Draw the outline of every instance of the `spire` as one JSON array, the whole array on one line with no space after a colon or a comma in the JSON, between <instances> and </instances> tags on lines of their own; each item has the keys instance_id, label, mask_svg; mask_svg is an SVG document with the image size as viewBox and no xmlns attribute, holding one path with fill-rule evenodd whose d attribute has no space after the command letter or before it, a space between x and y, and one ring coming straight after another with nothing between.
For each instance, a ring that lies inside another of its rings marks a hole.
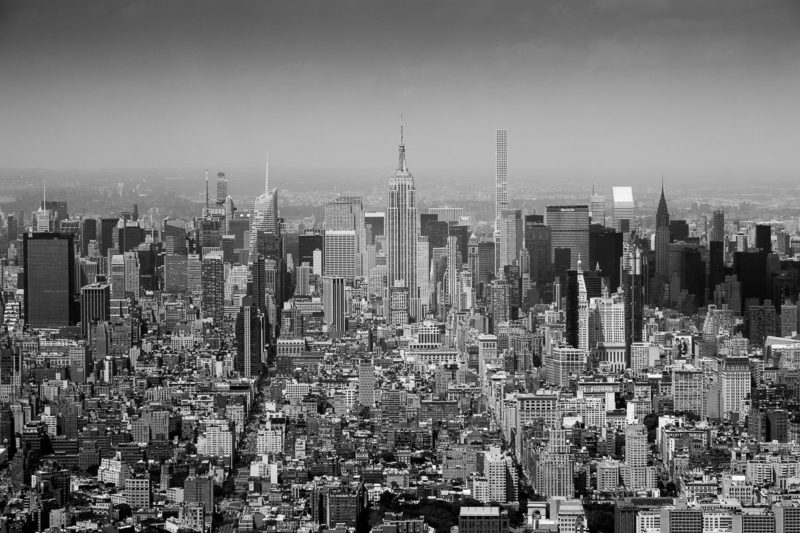
<instances>
[{"instance_id":1,"label":"spire","mask_svg":"<svg viewBox=\"0 0 800 533\"><path fill-rule=\"evenodd\" d=\"M265 179L265 194L269 194L269 152L266 152Z\"/></svg>"},{"instance_id":2,"label":"spire","mask_svg":"<svg viewBox=\"0 0 800 533\"><path fill-rule=\"evenodd\" d=\"M205 205L207 211L209 207L209 185L208 172L208 168L206 168L205 171L205 184L206 192Z\"/></svg>"},{"instance_id":3,"label":"spire","mask_svg":"<svg viewBox=\"0 0 800 533\"><path fill-rule=\"evenodd\" d=\"M399 154L398 171L402 172L406 172L407 170L405 158L405 153L403 123L403 118L401 113L400 139Z\"/></svg>"},{"instance_id":4,"label":"spire","mask_svg":"<svg viewBox=\"0 0 800 533\"><path fill-rule=\"evenodd\" d=\"M42 208L43 210L46 209L46 178L43 178L43 195Z\"/></svg>"},{"instance_id":5,"label":"spire","mask_svg":"<svg viewBox=\"0 0 800 533\"><path fill-rule=\"evenodd\" d=\"M662 178L661 193L657 209L656 216L656 227L669 227L669 213L665 197L664 190L663 175Z\"/></svg>"}]
</instances>

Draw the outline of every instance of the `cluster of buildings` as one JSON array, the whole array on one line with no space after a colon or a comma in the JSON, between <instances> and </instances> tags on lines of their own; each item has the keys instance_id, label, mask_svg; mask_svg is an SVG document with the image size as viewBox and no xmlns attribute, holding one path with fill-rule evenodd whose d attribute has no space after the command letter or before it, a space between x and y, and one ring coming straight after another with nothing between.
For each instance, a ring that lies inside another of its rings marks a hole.
<instances>
[{"instance_id":1,"label":"cluster of buildings","mask_svg":"<svg viewBox=\"0 0 800 533\"><path fill-rule=\"evenodd\" d=\"M2 323L0 334L0 487L5 503L0 521L8 531L321 531L427 532L432 530L562 532L587 531L717 533L796 531L800 520L800 340L797 336L800 264L794 257L799 241L791 224L729 223L721 210L689 221L671 219L663 188L655 212L647 215L629 187L614 187L612 202L594 192L586 204L548 206L543 214L526 214L509 206L507 163L508 133L498 130L494 221L480 221L453 207L420 208L402 140L383 209L370 211L360 196L337 196L325 205L324 222L284 220L267 172L264 193L242 208L228 195L226 175L218 173L213 204L206 174L206 202L192 221L161 219L154 209L141 217L137 208L116 217L68 216L66 202L44 200L35 213L3 216ZM598 525L601 515L612 516L612 525Z\"/></svg>"}]
</instances>

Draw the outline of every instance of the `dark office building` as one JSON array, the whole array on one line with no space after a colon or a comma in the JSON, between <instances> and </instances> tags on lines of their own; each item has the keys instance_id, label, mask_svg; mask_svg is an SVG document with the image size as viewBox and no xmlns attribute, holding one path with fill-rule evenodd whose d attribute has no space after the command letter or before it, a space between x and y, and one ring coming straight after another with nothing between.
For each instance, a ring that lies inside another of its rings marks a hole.
<instances>
[{"instance_id":1,"label":"dark office building","mask_svg":"<svg viewBox=\"0 0 800 533\"><path fill-rule=\"evenodd\" d=\"M119 221L117 218L100 218L100 232L99 239L100 255L106 258L109 249L114 247L114 235L117 230L117 226Z\"/></svg>"},{"instance_id":2,"label":"dark office building","mask_svg":"<svg viewBox=\"0 0 800 533\"><path fill-rule=\"evenodd\" d=\"M163 227L163 239L166 251L178 255L187 255L187 236L185 222L181 220L164 220Z\"/></svg>"},{"instance_id":3,"label":"dark office building","mask_svg":"<svg viewBox=\"0 0 800 533\"><path fill-rule=\"evenodd\" d=\"M208 217L206 218L199 218L195 219L196 237L197 246L201 252L204 248L217 248L221 247L221 239L224 227L223 221L217 217Z\"/></svg>"},{"instance_id":4,"label":"dark office building","mask_svg":"<svg viewBox=\"0 0 800 533\"><path fill-rule=\"evenodd\" d=\"M428 237L429 249L446 247L446 243L449 232L448 222L443 221L439 221L437 214L420 214L420 235Z\"/></svg>"},{"instance_id":5,"label":"dark office building","mask_svg":"<svg viewBox=\"0 0 800 533\"><path fill-rule=\"evenodd\" d=\"M554 277L559 277L562 287L566 282L566 274L571 264L571 248L562 248L558 247L553 250L553 254L554 262L553 260Z\"/></svg>"},{"instance_id":6,"label":"dark office building","mask_svg":"<svg viewBox=\"0 0 800 533\"><path fill-rule=\"evenodd\" d=\"M263 343L267 339L266 330L266 319L251 297L245 297L236 319L235 328L235 333L237 341L237 355L234 362L235 368L242 376L258 376L262 371Z\"/></svg>"},{"instance_id":7,"label":"dark office building","mask_svg":"<svg viewBox=\"0 0 800 533\"><path fill-rule=\"evenodd\" d=\"M67 206L67 202L60 200L48 200L42 202L42 207L51 212L51 217L54 222L55 227L58 228L61 221L69 218Z\"/></svg>"},{"instance_id":8,"label":"dark office building","mask_svg":"<svg viewBox=\"0 0 800 533\"><path fill-rule=\"evenodd\" d=\"M741 284L742 312L746 311L746 306L748 301L760 303L766 298L769 298L767 282L768 277L767 268L767 262L768 254L762 251L750 251L746 252L734 252L734 273Z\"/></svg>"},{"instance_id":9,"label":"dark office building","mask_svg":"<svg viewBox=\"0 0 800 533\"><path fill-rule=\"evenodd\" d=\"M369 233L371 236L371 241L367 244L374 244L375 237L384 235L385 229L384 230L385 218L383 213L377 214L373 213L365 214L365 226L369 226Z\"/></svg>"},{"instance_id":10,"label":"dark office building","mask_svg":"<svg viewBox=\"0 0 800 533\"><path fill-rule=\"evenodd\" d=\"M612 228L607 228L599 224L592 224L590 227L589 244L589 264L584 266L594 270L599 265L600 270L608 277L609 292L613 293L620 285L620 264L623 251L623 234Z\"/></svg>"},{"instance_id":11,"label":"dark office building","mask_svg":"<svg viewBox=\"0 0 800 533\"><path fill-rule=\"evenodd\" d=\"M245 242L245 233L249 231L249 219L245 218L234 218L228 222L228 234L234 235L235 241L235 248L241 250L249 247L249 242Z\"/></svg>"},{"instance_id":12,"label":"dark office building","mask_svg":"<svg viewBox=\"0 0 800 533\"><path fill-rule=\"evenodd\" d=\"M132 250L145 241L145 231L135 222L127 221L124 226L118 229L118 240L120 253L126 252Z\"/></svg>"},{"instance_id":13,"label":"dark office building","mask_svg":"<svg viewBox=\"0 0 800 533\"><path fill-rule=\"evenodd\" d=\"M478 284L486 284L496 277L494 270L495 262L495 243L490 241L484 241L478 243Z\"/></svg>"},{"instance_id":14,"label":"dark office building","mask_svg":"<svg viewBox=\"0 0 800 533\"><path fill-rule=\"evenodd\" d=\"M54 233L34 233L23 235L23 257L24 271L23 280L25 321L33 328L56 328L74 325L79 318L73 298L76 278L73 240L71 236Z\"/></svg>"},{"instance_id":15,"label":"dark office building","mask_svg":"<svg viewBox=\"0 0 800 533\"><path fill-rule=\"evenodd\" d=\"M139 278L140 290L145 291L153 291L158 290L159 286L158 279L159 256L156 244L150 244L148 245L141 245L134 251L137 253L139 264Z\"/></svg>"},{"instance_id":16,"label":"dark office building","mask_svg":"<svg viewBox=\"0 0 800 533\"><path fill-rule=\"evenodd\" d=\"M553 272L550 228L544 224L544 219L543 215L526 215L524 223L524 237L525 247L528 251L530 259L530 279L538 285L545 285L553 282Z\"/></svg>"},{"instance_id":17,"label":"dark office building","mask_svg":"<svg viewBox=\"0 0 800 533\"><path fill-rule=\"evenodd\" d=\"M303 234L299 235L298 242L299 240L298 249L299 249L297 266L307 263L311 266L313 266L313 252L316 250L320 250L320 252L324 253L324 237L321 231L313 230L308 230Z\"/></svg>"},{"instance_id":18,"label":"dark office building","mask_svg":"<svg viewBox=\"0 0 800 533\"><path fill-rule=\"evenodd\" d=\"M772 253L771 225L760 224L755 227L755 247L766 253Z\"/></svg>"},{"instance_id":19,"label":"dark office building","mask_svg":"<svg viewBox=\"0 0 800 533\"><path fill-rule=\"evenodd\" d=\"M82 220L81 245L81 254L86 257L88 254L89 243L93 240L98 241L98 223L97 219L91 218L86 218ZM98 246L99 248L99 241Z\"/></svg>"},{"instance_id":20,"label":"dark office building","mask_svg":"<svg viewBox=\"0 0 800 533\"><path fill-rule=\"evenodd\" d=\"M723 282L725 273L724 254L724 243L721 241L711 241L709 244L709 276L708 287L711 295L718 284Z\"/></svg>"},{"instance_id":21,"label":"dark office building","mask_svg":"<svg viewBox=\"0 0 800 533\"><path fill-rule=\"evenodd\" d=\"M670 238L670 242L685 242L689 237L689 227L686 220L672 220L669 222Z\"/></svg>"},{"instance_id":22,"label":"dark office building","mask_svg":"<svg viewBox=\"0 0 800 533\"><path fill-rule=\"evenodd\" d=\"M211 478L194 476L186 477L184 484L184 501L187 503L196 503L203 504L207 514L213 513L214 505L213 482Z\"/></svg>"},{"instance_id":23,"label":"dark office building","mask_svg":"<svg viewBox=\"0 0 800 533\"><path fill-rule=\"evenodd\" d=\"M468 244L471 234L468 226L454 224L450 224L448 231L448 236L455 236L457 239L458 247L460 251L462 265L468 263ZM460 265L456 267L460 271Z\"/></svg>"},{"instance_id":24,"label":"dark office building","mask_svg":"<svg viewBox=\"0 0 800 533\"><path fill-rule=\"evenodd\" d=\"M266 313L266 296L267 290L266 285L267 283L265 261L263 256L259 256L253 260L251 266L251 282L252 294L255 306L263 313Z\"/></svg>"},{"instance_id":25,"label":"dark office building","mask_svg":"<svg viewBox=\"0 0 800 533\"><path fill-rule=\"evenodd\" d=\"M82 287L80 305L81 327L82 338L88 338L90 332L93 324L97 322L104 322L110 319L110 285L106 283L93 283Z\"/></svg>"}]
</instances>

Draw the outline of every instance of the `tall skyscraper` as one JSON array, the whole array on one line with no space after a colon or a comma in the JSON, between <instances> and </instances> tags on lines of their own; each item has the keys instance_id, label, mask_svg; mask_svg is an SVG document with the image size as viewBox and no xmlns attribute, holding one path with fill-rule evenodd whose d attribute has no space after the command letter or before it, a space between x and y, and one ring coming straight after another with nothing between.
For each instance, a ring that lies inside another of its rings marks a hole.
<instances>
[{"instance_id":1,"label":"tall skyscraper","mask_svg":"<svg viewBox=\"0 0 800 533\"><path fill-rule=\"evenodd\" d=\"M555 249L561 248L570 250L570 268L575 269L578 260L589 261L589 209L587 205L573 205L571 206L548 206L546 212L546 223L551 229L551 248L552 260L555 264ZM563 272L555 272L555 275L561 275Z\"/></svg>"},{"instance_id":2,"label":"tall skyscraper","mask_svg":"<svg viewBox=\"0 0 800 533\"><path fill-rule=\"evenodd\" d=\"M237 339L237 357L235 361L235 368L242 376L247 377L257 376L260 372L265 341L265 332L264 315L258 307L252 297L247 296L242 299L242 305L237 316L235 331Z\"/></svg>"},{"instance_id":3,"label":"tall skyscraper","mask_svg":"<svg viewBox=\"0 0 800 533\"><path fill-rule=\"evenodd\" d=\"M258 256L258 245L259 233L265 233L278 236L280 232L278 220L278 210L277 201L278 193L277 188L269 190L269 162L267 156L265 179L265 189L264 193L256 198L251 211L250 222L249 262L251 262Z\"/></svg>"},{"instance_id":4,"label":"tall skyscraper","mask_svg":"<svg viewBox=\"0 0 800 533\"><path fill-rule=\"evenodd\" d=\"M593 187L593 191L590 200L590 215L592 224L598 224L605 227L605 219L606 215L605 210L606 197L600 194L596 194Z\"/></svg>"},{"instance_id":5,"label":"tall skyscraper","mask_svg":"<svg viewBox=\"0 0 800 533\"><path fill-rule=\"evenodd\" d=\"M323 275L328 276L344 277L351 280L356 276L359 269L357 247L358 240L356 232L351 229L347 230L326 230L324 238L324 262Z\"/></svg>"},{"instance_id":6,"label":"tall skyscraper","mask_svg":"<svg viewBox=\"0 0 800 533\"><path fill-rule=\"evenodd\" d=\"M664 194L663 183L661 193L656 215L656 231L655 254L656 258L655 271L655 290L653 290L653 297L657 305L666 305L670 298L666 284L669 283L669 266L670 218Z\"/></svg>"},{"instance_id":7,"label":"tall skyscraper","mask_svg":"<svg viewBox=\"0 0 800 533\"><path fill-rule=\"evenodd\" d=\"M215 326L221 325L223 321L224 311L224 265L222 251L213 251L208 253L203 257L201 267L202 299L203 316L207 318L212 318Z\"/></svg>"},{"instance_id":8,"label":"tall skyscraper","mask_svg":"<svg viewBox=\"0 0 800 533\"><path fill-rule=\"evenodd\" d=\"M551 233L550 227L544 224L544 217L541 215L526 215L525 220L525 245L530 257L530 274L531 282L535 282L538 285L542 285L552 282L553 275L552 270Z\"/></svg>"},{"instance_id":9,"label":"tall skyscraper","mask_svg":"<svg viewBox=\"0 0 800 533\"><path fill-rule=\"evenodd\" d=\"M613 226L616 230L626 234L633 230L634 212L635 207L632 188L628 186L616 186L612 188L613 198Z\"/></svg>"},{"instance_id":10,"label":"tall skyscraper","mask_svg":"<svg viewBox=\"0 0 800 533\"><path fill-rule=\"evenodd\" d=\"M457 274L461 269L462 265L460 259L460 255L458 247L457 238L450 235L447 239L447 287L446 291L448 304L452 307L458 309L459 301L459 288Z\"/></svg>"},{"instance_id":11,"label":"tall skyscraper","mask_svg":"<svg viewBox=\"0 0 800 533\"><path fill-rule=\"evenodd\" d=\"M508 209L508 184L507 161L507 148L508 134L507 130L496 130L496 194L495 217L496 222L499 222L503 211Z\"/></svg>"},{"instance_id":12,"label":"tall skyscraper","mask_svg":"<svg viewBox=\"0 0 800 533\"><path fill-rule=\"evenodd\" d=\"M224 172L218 172L216 180L216 203L218 206L224 204L226 199L228 195L228 180Z\"/></svg>"},{"instance_id":13,"label":"tall skyscraper","mask_svg":"<svg viewBox=\"0 0 800 533\"><path fill-rule=\"evenodd\" d=\"M642 424L632 424L625 427L625 464L622 470L622 475L624 483L629 490L643 490L653 488L656 480L655 467L647 467L647 460L649 453L649 445L647 439L647 428Z\"/></svg>"},{"instance_id":14,"label":"tall skyscraper","mask_svg":"<svg viewBox=\"0 0 800 533\"><path fill-rule=\"evenodd\" d=\"M717 242L723 242L725 235L725 221L724 210L715 210L713 214L712 233L710 241Z\"/></svg>"},{"instance_id":15,"label":"tall skyscraper","mask_svg":"<svg viewBox=\"0 0 800 533\"><path fill-rule=\"evenodd\" d=\"M323 306L324 320L329 329L329 335L333 338L339 338L346 330L345 286L345 278L341 277L333 277L325 276L323 279Z\"/></svg>"},{"instance_id":16,"label":"tall skyscraper","mask_svg":"<svg viewBox=\"0 0 800 533\"><path fill-rule=\"evenodd\" d=\"M496 271L500 271L504 266L513 264L518 261L519 250L523 247L523 227L521 210L515 209L516 210L507 209L502 211L498 223L497 260L496 267Z\"/></svg>"},{"instance_id":17,"label":"tall skyscraper","mask_svg":"<svg viewBox=\"0 0 800 533\"><path fill-rule=\"evenodd\" d=\"M401 142L399 146L399 157L397 170L389 180L388 203L386 214L386 229L388 278L387 282L392 289L398 287L398 283L407 288L408 297L417 298L416 265L416 249L419 232L414 179L406 165L405 150L401 126ZM396 317L400 314L389 312L390 317Z\"/></svg>"},{"instance_id":18,"label":"tall skyscraper","mask_svg":"<svg viewBox=\"0 0 800 533\"><path fill-rule=\"evenodd\" d=\"M353 231L356 237L353 258L356 268L355 275L366 275L365 269L366 265L364 261L366 253L367 235L365 221L365 214L362 198L357 196L340 196L325 205L325 226L326 232L332 230L341 231L339 230Z\"/></svg>"},{"instance_id":19,"label":"tall skyscraper","mask_svg":"<svg viewBox=\"0 0 800 533\"><path fill-rule=\"evenodd\" d=\"M110 300L111 292L109 284L105 283L94 283L82 287L81 292L80 310L81 316L81 333L83 338L88 338L90 332L94 323L107 321L110 317Z\"/></svg>"},{"instance_id":20,"label":"tall skyscraper","mask_svg":"<svg viewBox=\"0 0 800 533\"><path fill-rule=\"evenodd\" d=\"M23 277L25 322L34 328L54 328L74 325L79 318L73 300L76 279L75 272L74 248L72 236L67 236L57 233L42 232L23 235L23 260L24 270Z\"/></svg>"}]
</instances>

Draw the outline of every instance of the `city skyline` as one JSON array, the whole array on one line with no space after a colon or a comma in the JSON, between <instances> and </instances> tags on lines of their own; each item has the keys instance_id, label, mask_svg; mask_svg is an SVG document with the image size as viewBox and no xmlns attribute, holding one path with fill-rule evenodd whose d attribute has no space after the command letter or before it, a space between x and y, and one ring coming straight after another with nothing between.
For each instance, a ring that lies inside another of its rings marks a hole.
<instances>
[{"instance_id":1,"label":"city skyline","mask_svg":"<svg viewBox=\"0 0 800 533\"><path fill-rule=\"evenodd\" d=\"M398 114L405 113L407 141L415 147L413 165L420 179L434 180L443 173L492 176L491 134L500 126L512 133L516 150L509 171L510 181L571 177L598 181L617 179L638 185L643 178L664 174L671 180L753 178L784 181L796 176L797 105L800 9L793 2L632 2L604 0L586 3L539 4L503 2L490 9L478 3L414 3L398 6L388 3L313 4L313 11L279 3L235 3L73 2L69 8L34 2L5 2L0 23L0 67L4 72L0 105L6 127L0 128L0 166L8 168L116 168L257 167L266 145L286 168L332 169L361 167L379 170L392 154Z\"/></svg>"}]
</instances>

